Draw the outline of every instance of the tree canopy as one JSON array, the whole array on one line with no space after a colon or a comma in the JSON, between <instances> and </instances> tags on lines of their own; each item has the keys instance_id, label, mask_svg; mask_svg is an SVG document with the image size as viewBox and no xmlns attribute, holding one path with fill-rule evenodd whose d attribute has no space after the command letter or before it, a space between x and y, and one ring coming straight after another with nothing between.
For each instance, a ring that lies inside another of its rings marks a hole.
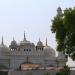
<instances>
[{"instance_id":1,"label":"tree canopy","mask_svg":"<svg viewBox=\"0 0 75 75\"><path fill-rule=\"evenodd\" d=\"M56 75L70 75L70 68L69 67L65 65L65 66L56 73Z\"/></svg>"},{"instance_id":2,"label":"tree canopy","mask_svg":"<svg viewBox=\"0 0 75 75\"><path fill-rule=\"evenodd\" d=\"M54 32L56 36L57 48L58 51L62 51L66 53L64 54L66 54L74 60L75 60L75 7L73 8L67 8L63 11L62 15L57 15L53 18L52 23L51 30L53 34Z\"/></svg>"}]
</instances>

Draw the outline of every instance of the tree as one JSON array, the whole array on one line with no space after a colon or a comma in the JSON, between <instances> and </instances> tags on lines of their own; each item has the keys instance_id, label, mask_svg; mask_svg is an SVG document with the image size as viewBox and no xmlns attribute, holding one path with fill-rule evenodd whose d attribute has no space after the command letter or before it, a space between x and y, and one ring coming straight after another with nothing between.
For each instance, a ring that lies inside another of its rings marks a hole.
<instances>
[{"instance_id":1,"label":"tree","mask_svg":"<svg viewBox=\"0 0 75 75\"><path fill-rule=\"evenodd\" d=\"M47 72L43 75L49 75L49 73Z\"/></svg>"},{"instance_id":2,"label":"tree","mask_svg":"<svg viewBox=\"0 0 75 75\"><path fill-rule=\"evenodd\" d=\"M62 51L74 60L75 60L75 8L67 8L63 11L62 15L56 15L52 21L52 24L51 29L52 33L55 33L56 35L57 49L58 51Z\"/></svg>"},{"instance_id":3,"label":"tree","mask_svg":"<svg viewBox=\"0 0 75 75\"><path fill-rule=\"evenodd\" d=\"M64 66L63 68L59 70L60 71L55 74L57 75L70 75L70 68L68 66Z\"/></svg>"},{"instance_id":4,"label":"tree","mask_svg":"<svg viewBox=\"0 0 75 75\"><path fill-rule=\"evenodd\" d=\"M0 66L0 70L3 69L8 69L5 65L1 64Z\"/></svg>"}]
</instances>

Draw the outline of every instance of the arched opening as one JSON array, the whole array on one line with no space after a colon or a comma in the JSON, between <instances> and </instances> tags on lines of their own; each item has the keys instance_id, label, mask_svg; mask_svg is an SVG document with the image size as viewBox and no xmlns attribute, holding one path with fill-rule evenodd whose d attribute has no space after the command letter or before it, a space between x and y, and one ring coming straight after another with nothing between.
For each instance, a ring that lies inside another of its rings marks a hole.
<instances>
[{"instance_id":1,"label":"arched opening","mask_svg":"<svg viewBox=\"0 0 75 75\"><path fill-rule=\"evenodd\" d=\"M28 63L25 62L21 64L19 69L22 70L36 70L40 68L42 66L39 64L35 64L30 62Z\"/></svg>"}]
</instances>

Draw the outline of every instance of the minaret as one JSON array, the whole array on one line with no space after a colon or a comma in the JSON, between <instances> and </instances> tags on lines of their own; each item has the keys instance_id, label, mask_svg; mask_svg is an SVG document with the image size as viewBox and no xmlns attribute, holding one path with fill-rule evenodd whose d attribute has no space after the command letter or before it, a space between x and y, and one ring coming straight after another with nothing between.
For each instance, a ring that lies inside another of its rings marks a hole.
<instances>
[{"instance_id":1,"label":"minaret","mask_svg":"<svg viewBox=\"0 0 75 75\"><path fill-rule=\"evenodd\" d=\"M13 40L14 42L14 38L13 36Z\"/></svg>"},{"instance_id":2,"label":"minaret","mask_svg":"<svg viewBox=\"0 0 75 75\"><path fill-rule=\"evenodd\" d=\"M0 44L4 45L3 39L3 35L2 37L2 43Z\"/></svg>"},{"instance_id":3,"label":"minaret","mask_svg":"<svg viewBox=\"0 0 75 75\"><path fill-rule=\"evenodd\" d=\"M25 30L24 33L24 42L26 39L25 34Z\"/></svg>"},{"instance_id":4,"label":"minaret","mask_svg":"<svg viewBox=\"0 0 75 75\"><path fill-rule=\"evenodd\" d=\"M47 37L46 40L46 46L48 46L47 41Z\"/></svg>"},{"instance_id":5,"label":"minaret","mask_svg":"<svg viewBox=\"0 0 75 75\"><path fill-rule=\"evenodd\" d=\"M40 43L40 39L39 37L39 41Z\"/></svg>"},{"instance_id":6,"label":"minaret","mask_svg":"<svg viewBox=\"0 0 75 75\"><path fill-rule=\"evenodd\" d=\"M58 7L57 10L57 16L61 17L60 16L62 15L62 11L61 7Z\"/></svg>"}]
</instances>

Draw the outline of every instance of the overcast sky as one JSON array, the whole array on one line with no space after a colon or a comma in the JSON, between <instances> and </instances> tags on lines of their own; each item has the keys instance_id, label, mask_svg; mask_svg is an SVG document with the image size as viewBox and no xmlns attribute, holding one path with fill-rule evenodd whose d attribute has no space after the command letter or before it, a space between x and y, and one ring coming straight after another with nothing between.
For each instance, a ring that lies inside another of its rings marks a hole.
<instances>
[{"instance_id":1,"label":"overcast sky","mask_svg":"<svg viewBox=\"0 0 75 75\"><path fill-rule=\"evenodd\" d=\"M57 11L56 11L59 6L62 8L63 11L65 8L74 7L75 3L75 0L0 0L0 43L1 41L2 34L4 37L4 41L6 45L9 45L13 38L14 37L17 42L21 42L19 41L23 40L23 35L24 31L26 32L26 36L27 40L28 40L35 43L36 44L39 38L40 38L43 43L45 44L45 40L47 36L48 42L48 43L51 47L55 49L56 47L56 43L55 38L50 29L51 25L51 21L53 18L57 13Z\"/></svg>"}]
</instances>

